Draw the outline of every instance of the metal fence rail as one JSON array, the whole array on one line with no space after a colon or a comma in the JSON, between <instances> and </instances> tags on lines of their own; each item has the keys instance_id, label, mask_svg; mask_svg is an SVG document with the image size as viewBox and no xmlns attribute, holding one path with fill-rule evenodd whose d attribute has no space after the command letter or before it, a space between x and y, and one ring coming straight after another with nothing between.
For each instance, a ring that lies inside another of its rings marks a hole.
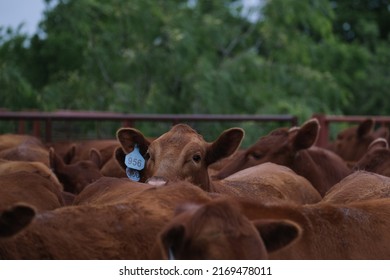
<instances>
[{"instance_id":1,"label":"metal fence rail","mask_svg":"<svg viewBox=\"0 0 390 280\"><path fill-rule=\"evenodd\" d=\"M314 114L313 117L318 119L321 127L319 136L317 142L317 146L322 147L327 147L330 137L330 125L333 123L350 123L350 124L363 122L365 120L369 118L374 119L375 123L380 125L385 126L390 124L390 116L362 116L354 115L344 116L330 115L318 114Z\"/></svg>"},{"instance_id":2,"label":"metal fence rail","mask_svg":"<svg viewBox=\"0 0 390 280\"><path fill-rule=\"evenodd\" d=\"M32 135L42 138L47 142L51 142L52 138L52 130L53 122L58 121L114 121L119 122L121 126L134 127L136 122L140 121L157 122L168 122L175 124L188 121L197 122L242 122L246 121L263 122L288 122L293 126L297 126L297 117L290 115L241 115L225 114L221 115L215 114L128 114L108 112L80 111L67 111L45 112L22 112L0 111L0 121L18 121L16 133L22 134L27 133L26 126L26 122L32 122ZM42 128L44 129L44 137L40 137Z\"/></svg>"}]
</instances>

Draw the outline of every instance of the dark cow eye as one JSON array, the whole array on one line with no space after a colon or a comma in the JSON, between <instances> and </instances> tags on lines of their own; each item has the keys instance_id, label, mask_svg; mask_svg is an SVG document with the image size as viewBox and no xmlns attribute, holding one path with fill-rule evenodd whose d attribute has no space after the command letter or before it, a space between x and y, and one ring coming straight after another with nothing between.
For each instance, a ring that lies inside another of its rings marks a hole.
<instances>
[{"instance_id":1,"label":"dark cow eye","mask_svg":"<svg viewBox=\"0 0 390 280\"><path fill-rule=\"evenodd\" d=\"M201 156L199 155L194 155L192 158L194 162L199 163L201 160Z\"/></svg>"},{"instance_id":2,"label":"dark cow eye","mask_svg":"<svg viewBox=\"0 0 390 280\"><path fill-rule=\"evenodd\" d=\"M255 152L250 155L256 160L258 160L262 158L263 156L261 153Z\"/></svg>"}]
</instances>

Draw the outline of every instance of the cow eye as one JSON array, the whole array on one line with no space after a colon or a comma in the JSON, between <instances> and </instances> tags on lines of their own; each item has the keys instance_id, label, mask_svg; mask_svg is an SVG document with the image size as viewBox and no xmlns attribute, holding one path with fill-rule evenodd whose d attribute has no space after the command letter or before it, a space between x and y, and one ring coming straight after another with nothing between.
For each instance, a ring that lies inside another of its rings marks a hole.
<instances>
[{"instance_id":1,"label":"cow eye","mask_svg":"<svg viewBox=\"0 0 390 280\"><path fill-rule=\"evenodd\" d=\"M192 157L192 158L194 162L199 163L201 160L201 156L197 154Z\"/></svg>"},{"instance_id":2,"label":"cow eye","mask_svg":"<svg viewBox=\"0 0 390 280\"><path fill-rule=\"evenodd\" d=\"M257 152L254 152L250 155L256 160L258 160L262 158L264 156L262 154Z\"/></svg>"}]
</instances>

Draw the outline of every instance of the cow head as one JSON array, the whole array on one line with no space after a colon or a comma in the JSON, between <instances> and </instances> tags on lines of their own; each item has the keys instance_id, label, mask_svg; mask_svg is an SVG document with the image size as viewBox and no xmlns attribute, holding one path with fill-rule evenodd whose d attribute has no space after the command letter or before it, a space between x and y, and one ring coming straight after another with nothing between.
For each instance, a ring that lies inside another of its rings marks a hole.
<instances>
[{"instance_id":1,"label":"cow head","mask_svg":"<svg viewBox=\"0 0 390 280\"><path fill-rule=\"evenodd\" d=\"M118 130L117 134L117 138L121 145L121 149L116 151L116 157L122 168L126 169L124 162L125 154L132 152L136 144L146 161L145 168L140 171L141 182L146 182L157 185L163 185L168 181L172 181L185 180L199 186L205 190L210 191L210 183L207 169L209 165L221 159L229 156L235 152L241 143L244 136L244 131L239 128L232 128L224 131L215 141L210 143L205 141L202 136L189 126L184 124L177 124L169 131L153 141L147 140L140 131L132 128L123 128Z\"/></svg>"},{"instance_id":2,"label":"cow head","mask_svg":"<svg viewBox=\"0 0 390 280\"><path fill-rule=\"evenodd\" d=\"M102 177L100 170L101 164L101 157L99 151L93 148L90 151L90 160L81 160L77 162L73 163L66 164L60 156L56 154L53 148L50 148L50 165L52 169L59 179L63 186L65 191L75 194L79 193L89 184L93 182Z\"/></svg>"},{"instance_id":3,"label":"cow head","mask_svg":"<svg viewBox=\"0 0 390 280\"><path fill-rule=\"evenodd\" d=\"M184 205L177 211L176 215L172 220L161 232L158 239L158 245L163 259L215 259L219 260L226 259L268 259L268 252L273 252L286 246L299 237L301 232L300 227L294 223L282 220L261 220L251 221L241 213L241 211L234 201L223 199L216 199L206 204L200 205Z\"/></svg>"},{"instance_id":4,"label":"cow head","mask_svg":"<svg viewBox=\"0 0 390 280\"><path fill-rule=\"evenodd\" d=\"M366 152L368 147L373 140L380 137L387 138L389 134L388 129L384 127L374 131L375 120L371 119L366 119L358 125L350 127L340 132L337 136L334 146L335 152L342 158L346 161L350 162L354 162L359 160Z\"/></svg>"},{"instance_id":5,"label":"cow head","mask_svg":"<svg viewBox=\"0 0 390 280\"><path fill-rule=\"evenodd\" d=\"M318 121L316 119L312 119L304 123L301 127L285 128L280 128L273 131L267 135L261 138L253 145L240 154L237 154L236 158L219 171L214 177L219 179L223 179L232 174L243 169L267 162L269 162L290 167L297 152L309 148L314 145L317 139L320 126Z\"/></svg>"}]
</instances>

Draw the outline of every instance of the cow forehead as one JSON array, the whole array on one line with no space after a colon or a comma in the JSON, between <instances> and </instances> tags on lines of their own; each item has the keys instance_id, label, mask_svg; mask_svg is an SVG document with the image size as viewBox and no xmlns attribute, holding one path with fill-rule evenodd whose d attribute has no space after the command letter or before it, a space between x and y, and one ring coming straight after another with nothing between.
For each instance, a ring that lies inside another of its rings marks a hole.
<instances>
[{"instance_id":1,"label":"cow forehead","mask_svg":"<svg viewBox=\"0 0 390 280\"><path fill-rule=\"evenodd\" d=\"M192 143L205 146L206 142L201 135L194 130L188 126L184 125L177 125L170 130L166 133L162 135L151 143L162 147L175 146L183 146Z\"/></svg>"}]
</instances>

